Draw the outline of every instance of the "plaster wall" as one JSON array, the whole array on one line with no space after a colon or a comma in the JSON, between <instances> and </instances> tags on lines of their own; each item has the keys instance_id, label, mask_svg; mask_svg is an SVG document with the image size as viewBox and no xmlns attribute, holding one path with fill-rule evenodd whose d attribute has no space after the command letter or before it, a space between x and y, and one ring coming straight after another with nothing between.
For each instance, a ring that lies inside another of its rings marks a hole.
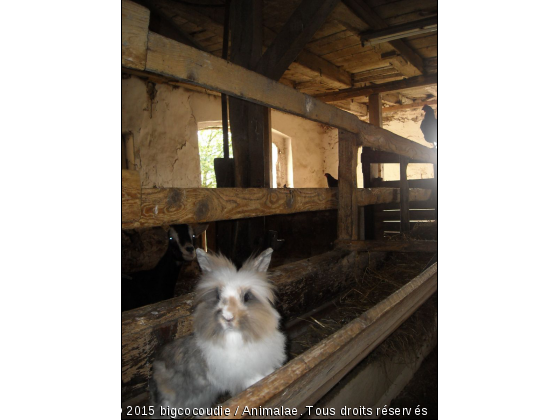
<instances>
[{"instance_id":1,"label":"plaster wall","mask_svg":"<svg viewBox=\"0 0 560 420\"><path fill-rule=\"evenodd\" d=\"M383 128L416 142L430 147L431 145L425 141L420 126L424 116L424 112L419 108L413 108L397 112L383 115ZM418 179L433 178L433 164L409 164L407 170L407 179ZM400 179L400 171L399 164L383 164L383 179L387 181ZM434 108L437 119L437 105L431 105Z\"/></svg>"},{"instance_id":2,"label":"plaster wall","mask_svg":"<svg viewBox=\"0 0 560 420\"><path fill-rule=\"evenodd\" d=\"M145 80L133 76L122 80L122 132L132 132L134 136L135 169L139 171L143 187L170 188L196 188L201 186L200 171L200 161L198 151L198 123L221 120L221 102L218 96L204 94L164 84L156 84L156 94L153 100L148 97ZM295 188L327 188L327 183L324 173L328 172L337 178L338 172L338 145L337 130L308 120L273 110L272 115L272 128L291 139L293 166L293 182Z\"/></svg>"}]
</instances>

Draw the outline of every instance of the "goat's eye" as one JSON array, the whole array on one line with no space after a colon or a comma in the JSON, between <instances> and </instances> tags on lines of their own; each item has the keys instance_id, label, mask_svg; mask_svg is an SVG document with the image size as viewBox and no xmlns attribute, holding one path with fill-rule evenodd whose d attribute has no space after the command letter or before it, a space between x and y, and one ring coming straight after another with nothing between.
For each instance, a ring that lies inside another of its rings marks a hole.
<instances>
[{"instance_id":1,"label":"goat's eye","mask_svg":"<svg viewBox=\"0 0 560 420\"><path fill-rule=\"evenodd\" d=\"M172 241L174 239L171 237L169 237L169 240Z\"/></svg>"},{"instance_id":2,"label":"goat's eye","mask_svg":"<svg viewBox=\"0 0 560 420\"><path fill-rule=\"evenodd\" d=\"M255 299L254 298L253 294L249 291L248 291L244 293L243 299L245 303L253 299Z\"/></svg>"}]
</instances>

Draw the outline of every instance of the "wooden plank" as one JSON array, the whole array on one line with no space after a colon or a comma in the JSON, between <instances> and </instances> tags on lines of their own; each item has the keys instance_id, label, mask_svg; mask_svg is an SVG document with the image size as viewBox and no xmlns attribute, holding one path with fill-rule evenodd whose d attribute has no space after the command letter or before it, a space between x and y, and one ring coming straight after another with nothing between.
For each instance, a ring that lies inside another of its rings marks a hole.
<instances>
[{"instance_id":1,"label":"wooden plank","mask_svg":"<svg viewBox=\"0 0 560 420\"><path fill-rule=\"evenodd\" d=\"M383 29L371 30L363 32L360 35L361 39L368 45L375 45L380 43L427 33L437 31L437 27L438 19L436 15L428 18L406 23L400 25L389 27Z\"/></svg>"},{"instance_id":2,"label":"wooden plank","mask_svg":"<svg viewBox=\"0 0 560 420\"><path fill-rule=\"evenodd\" d=\"M142 189L141 219L133 223L123 223L124 229L154 226L177 223L201 223L213 221L239 219L278 214L287 214L310 211L329 210L337 208L338 202L336 189L278 189L256 188L218 188L214 189L198 188L190 189Z\"/></svg>"},{"instance_id":3,"label":"wooden plank","mask_svg":"<svg viewBox=\"0 0 560 420\"><path fill-rule=\"evenodd\" d=\"M308 351L300 355L279 369L223 404L223 409L229 408L233 418L246 418L250 416L235 408L244 407L258 409L262 407L276 408L289 407L297 410L297 416L281 416L285 418L296 418L306 412L306 406L312 405L324 395L343 377L395 330L437 290L437 263L436 263L379 304L372 308Z\"/></svg>"},{"instance_id":4,"label":"wooden plank","mask_svg":"<svg viewBox=\"0 0 560 420\"><path fill-rule=\"evenodd\" d=\"M148 36L148 50L146 70L176 80L188 82L246 100L273 108L355 133L364 132L368 141L374 148L406 155L414 159L425 159L431 162L435 157L435 152L424 146L385 130L371 126L361 121L355 116L311 97L300 93L268 78L196 49L165 38L150 32Z\"/></svg>"},{"instance_id":5,"label":"wooden plank","mask_svg":"<svg viewBox=\"0 0 560 420\"><path fill-rule=\"evenodd\" d=\"M302 50L293 64L302 66L318 74L320 79L325 79L335 84L334 86L338 88L343 87L351 87L352 85L351 74L336 66L324 59L305 50Z\"/></svg>"},{"instance_id":6,"label":"wooden plank","mask_svg":"<svg viewBox=\"0 0 560 420\"><path fill-rule=\"evenodd\" d=\"M343 130L339 130L339 140L338 144L339 152L338 207L338 239L344 240L347 239L358 239L359 216L356 196L357 182L357 156L358 148L356 144L356 135Z\"/></svg>"},{"instance_id":7,"label":"wooden plank","mask_svg":"<svg viewBox=\"0 0 560 420\"><path fill-rule=\"evenodd\" d=\"M400 190L391 188L365 188L363 189L357 189L356 194L357 204L359 207L368 205L400 202ZM432 190L414 188L410 188L409 197L409 201L425 201L429 200L432 194Z\"/></svg>"},{"instance_id":8,"label":"wooden plank","mask_svg":"<svg viewBox=\"0 0 560 420\"><path fill-rule=\"evenodd\" d=\"M394 153L368 149L364 149L362 156L362 161L372 163L400 163L399 155ZM408 163L429 163L431 162L421 161L422 160L411 159Z\"/></svg>"},{"instance_id":9,"label":"wooden plank","mask_svg":"<svg viewBox=\"0 0 560 420\"><path fill-rule=\"evenodd\" d=\"M193 304L195 297L193 293L122 313L122 401L127 401L146 392L154 355L162 345L191 333ZM385 253L359 254L343 249L338 249L301 261L277 267L269 272L269 277L277 288L278 309L284 318L302 313L319 306L347 288L354 281L354 273L363 271L372 261L374 265L383 260Z\"/></svg>"},{"instance_id":10,"label":"wooden plank","mask_svg":"<svg viewBox=\"0 0 560 420\"><path fill-rule=\"evenodd\" d=\"M405 157L401 157L400 166L400 207L401 229L401 233L409 233L411 228L410 224L409 201L409 187L407 175L408 159Z\"/></svg>"},{"instance_id":11,"label":"wooden plank","mask_svg":"<svg viewBox=\"0 0 560 420\"><path fill-rule=\"evenodd\" d=\"M425 179L408 179L409 187L411 188L434 189L436 186L436 182L434 178L429 178ZM374 182L372 187L377 188L400 188L400 181L383 181L379 180L379 182Z\"/></svg>"},{"instance_id":12,"label":"wooden plank","mask_svg":"<svg viewBox=\"0 0 560 420\"><path fill-rule=\"evenodd\" d=\"M274 80L279 80L290 65L297 57L316 32L324 23L339 0L308 0L299 4L273 41L268 47L256 67L257 72L265 76Z\"/></svg>"},{"instance_id":13,"label":"wooden plank","mask_svg":"<svg viewBox=\"0 0 560 420\"><path fill-rule=\"evenodd\" d=\"M122 6L121 47L122 65L134 69L144 70L146 64L147 42L150 13L148 9L137 4L129 0L122 0Z\"/></svg>"},{"instance_id":14,"label":"wooden plank","mask_svg":"<svg viewBox=\"0 0 560 420\"><path fill-rule=\"evenodd\" d=\"M417 209L409 209L410 221L418 220L435 220L435 210ZM381 219L385 221L400 221L400 209L397 211L381 211Z\"/></svg>"},{"instance_id":15,"label":"wooden plank","mask_svg":"<svg viewBox=\"0 0 560 420\"><path fill-rule=\"evenodd\" d=\"M354 98L360 96L368 96L375 93L382 93L394 91L398 91L406 89L420 87L437 84L437 73L431 75L415 77L399 81L378 84L378 85L340 90L336 92L314 95L314 97L325 102L331 102Z\"/></svg>"},{"instance_id":16,"label":"wooden plank","mask_svg":"<svg viewBox=\"0 0 560 420\"><path fill-rule=\"evenodd\" d=\"M122 170L122 192L121 197L122 223L131 223L140 219L141 211L141 185L139 173L137 171L129 170Z\"/></svg>"},{"instance_id":17,"label":"wooden plank","mask_svg":"<svg viewBox=\"0 0 560 420\"><path fill-rule=\"evenodd\" d=\"M407 241L337 241L335 246L359 252L379 251L384 252L417 252L434 253L438 252L438 248L437 241L427 240L411 240Z\"/></svg>"}]
</instances>

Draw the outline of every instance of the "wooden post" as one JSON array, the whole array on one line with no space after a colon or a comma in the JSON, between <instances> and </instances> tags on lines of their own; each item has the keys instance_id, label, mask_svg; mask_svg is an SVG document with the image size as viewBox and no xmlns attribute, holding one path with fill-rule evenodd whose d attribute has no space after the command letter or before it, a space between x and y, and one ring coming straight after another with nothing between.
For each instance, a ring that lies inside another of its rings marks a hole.
<instances>
[{"instance_id":1,"label":"wooden post","mask_svg":"<svg viewBox=\"0 0 560 420\"><path fill-rule=\"evenodd\" d=\"M366 239L371 239L382 240L384 235L383 221L382 221L375 217L375 213L379 210L374 206L364 207L364 216L366 227ZM369 123L377 127L382 128L383 124L382 119L382 109L381 94L377 93L369 96ZM366 165L373 172L370 176L368 187L373 187L372 178L381 179L381 163L373 164L367 163ZM365 182L363 187L366 187Z\"/></svg>"},{"instance_id":2,"label":"wooden post","mask_svg":"<svg viewBox=\"0 0 560 420\"><path fill-rule=\"evenodd\" d=\"M408 158L401 155L400 162L400 205L401 233L406 233L410 232L410 225L409 202L409 189L407 175Z\"/></svg>"},{"instance_id":3,"label":"wooden post","mask_svg":"<svg viewBox=\"0 0 560 420\"><path fill-rule=\"evenodd\" d=\"M356 144L357 140L355 134L343 130L339 130L339 174L338 192L339 196L338 211L338 240L358 240L358 228L359 216L356 193L357 183L357 177L356 173L357 167L357 152L358 148Z\"/></svg>"}]
</instances>

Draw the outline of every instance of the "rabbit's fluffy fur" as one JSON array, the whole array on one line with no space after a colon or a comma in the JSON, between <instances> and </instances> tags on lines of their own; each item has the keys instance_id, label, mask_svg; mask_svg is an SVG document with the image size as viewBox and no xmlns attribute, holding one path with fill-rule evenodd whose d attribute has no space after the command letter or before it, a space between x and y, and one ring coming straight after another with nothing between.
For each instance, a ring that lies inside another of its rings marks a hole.
<instances>
[{"instance_id":1,"label":"rabbit's fluffy fur","mask_svg":"<svg viewBox=\"0 0 560 420\"><path fill-rule=\"evenodd\" d=\"M235 395L280 367L286 360L284 335L278 330L280 316L273 306L274 298L273 288L266 278L266 271L270 262L272 251L271 247L258 256L247 261L239 271L227 258L208 254L197 248L197 257L203 273L196 290L196 308L193 314L194 334L165 345L153 363L152 401L157 413L160 406L179 408L210 408L219 395L226 392Z\"/></svg>"}]
</instances>

